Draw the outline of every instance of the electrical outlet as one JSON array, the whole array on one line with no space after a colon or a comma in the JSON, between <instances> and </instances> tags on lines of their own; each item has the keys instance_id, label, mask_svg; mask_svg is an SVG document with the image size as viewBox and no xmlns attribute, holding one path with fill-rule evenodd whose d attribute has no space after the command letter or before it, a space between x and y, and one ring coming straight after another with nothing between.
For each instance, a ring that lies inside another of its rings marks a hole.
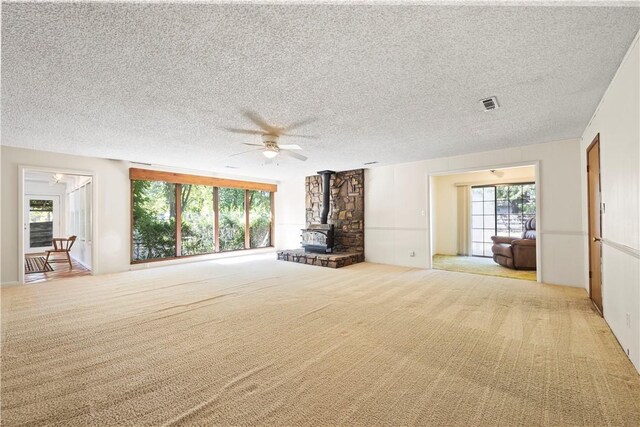
<instances>
[{"instance_id":1,"label":"electrical outlet","mask_svg":"<svg viewBox=\"0 0 640 427\"><path fill-rule=\"evenodd\" d=\"M626 324L628 328L631 328L631 317L630 313L626 313Z\"/></svg>"},{"instance_id":2,"label":"electrical outlet","mask_svg":"<svg viewBox=\"0 0 640 427\"><path fill-rule=\"evenodd\" d=\"M415 252L413 251L409 251L409 257L415 257Z\"/></svg>"}]
</instances>

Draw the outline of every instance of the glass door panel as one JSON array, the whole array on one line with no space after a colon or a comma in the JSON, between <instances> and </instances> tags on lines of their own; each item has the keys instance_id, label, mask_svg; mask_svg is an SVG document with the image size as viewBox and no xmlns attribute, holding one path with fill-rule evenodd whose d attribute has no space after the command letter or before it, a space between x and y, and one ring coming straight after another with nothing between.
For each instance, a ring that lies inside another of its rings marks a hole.
<instances>
[{"instance_id":1,"label":"glass door panel","mask_svg":"<svg viewBox=\"0 0 640 427\"><path fill-rule=\"evenodd\" d=\"M496 190L494 186L487 186L483 187L472 187L472 255L477 256L488 257L492 256L491 247L491 236L495 235L496 223L495 204Z\"/></svg>"},{"instance_id":2,"label":"glass door panel","mask_svg":"<svg viewBox=\"0 0 640 427\"><path fill-rule=\"evenodd\" d=\"M535 217L536 210L535 197L535 184L530 183L524 184L509 184L496 186L497 202L496 200L497 218L497 235L519 238L524 230L524 223L531 218Z\"/></svg>"},{"instance_id":3,"label":"glass door panel","mask_svg":"<svg viewBox=\"0 0 640 427\"><path fill-rule=\"evenodd\" d=\"M29 253L42 252L52 247L52 239L55 237L60 237L60 225L59 196L38 196L26 195L25 200L25 247L25 252Z\"/></svg>"}]
</instances>

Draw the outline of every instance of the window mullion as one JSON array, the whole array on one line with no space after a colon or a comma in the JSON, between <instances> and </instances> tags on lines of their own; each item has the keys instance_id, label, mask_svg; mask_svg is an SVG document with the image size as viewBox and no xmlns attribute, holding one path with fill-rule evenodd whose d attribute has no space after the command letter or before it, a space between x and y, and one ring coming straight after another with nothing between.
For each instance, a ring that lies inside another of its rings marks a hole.
<instances>
[{"instance_id":1,"label":"window mullion","mask_svg":"<svg viewBox=\"0 0 640 427\"><path fill-rule=\"evenodd\" d=\"M274 194L276 193L270 192L271 215L270 233L269 242L269 246L273 247L274 245L274 233L275 227L274 229L275 221L275 205Z\"/></svg>"},{"instance_id":2,"label":"window mullion","mask_svg":"<svg viewBox=\"0 0 640 427\"><path fill-rule=\"evenodd\" d=\"M176 199L175 203L176 215L176 257L181 257L181 221L181 196L182 184L175 184L175 195Z\"/></svg>"},{"instance_id":3,"label":"window mullion","mask_svg":"<svg viewBox=\"0 0 640 427\"><path fill-rule=\"evenodd\" d=\"M245 249L249 249L250 247L250 223L249 200L249 190L245 190L245 245Z\"/></svg>"},{"instance_id":4,"label":"window mullion","mask_svg":"<svg viewBox=\"0 0 640 427\"><path fill-rule=\"evenodd\" d=\"M214 212L214 252L216 253L220 252L220 248L219 243L220 239L219 232L219 194L218 187L213 187L214 195L213 194Z\"/></svg>"}]
</instances>

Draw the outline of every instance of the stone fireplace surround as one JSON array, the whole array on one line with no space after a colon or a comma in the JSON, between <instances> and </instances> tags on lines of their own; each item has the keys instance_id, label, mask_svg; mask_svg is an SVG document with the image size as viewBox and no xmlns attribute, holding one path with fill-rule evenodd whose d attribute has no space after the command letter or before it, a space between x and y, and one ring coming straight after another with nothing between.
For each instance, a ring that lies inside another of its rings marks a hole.
<instances>
[{"instance_id":1,"label":"stone fireplace surround","mask_svg":"<svg viewBox=\"0 0 640 427\"><path fill-rule=\"evenodd\" d=\"M305 253L300 249L278 251L278 259L287 261L338 268L355 263L364 261L364 169L337 172L333 174L330 181L331 191L331 204L329 214L328 223L335 225L335 238L334 253L328 254L319 254ZM320 216L322 208L322 177L318 175L305 177L305 190L306 226L320 223Z\"/></svg>"}]
</instances>

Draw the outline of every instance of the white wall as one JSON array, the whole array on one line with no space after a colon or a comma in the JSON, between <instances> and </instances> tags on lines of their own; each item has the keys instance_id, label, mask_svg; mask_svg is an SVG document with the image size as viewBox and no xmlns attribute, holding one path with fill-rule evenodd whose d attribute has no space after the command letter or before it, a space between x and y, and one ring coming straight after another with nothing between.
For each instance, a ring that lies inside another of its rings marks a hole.
<instances>
[{"instance_id":1,"label":"white wall","mask_svg":"<svg viewBox=\"0 0 640 427\"><path fill-rule=\"evenodd\" d=\"M365 185L365 217L366 239L365 256L368 261L424 268L430 267L431 250L429 246L428 189L428 175L471 169L491 169L503 167L508 165L539 162L540 184L538 191L538 208L542 214L538 227L539 241L542 251L542 280L546 283L574 286L584 286L585 280L584 269L582 219L581 213L579 140L567 140L487 152L375 168L367 171ZM415 257L408 256L411 251L415 252Z\"/></svg>"},{"instance_id":2,"label":"white wall","mask_svg":"<svg viewBox=\"0 0 640 427\"><path fill-rule=\"evenodd\" d=\"M275 234L275 245L277 249L290 249L301 248L300 240L301 229L305 228L306 224L305 201L305 181L304 177L301 177L280 182L275 198L275 211L276 215Z\"/></svg>"},{"instance_id":3,"label":"white wall","mask_svg":"<svg viewBox=\"0 0 640 427\"><path fill-rule=\"evenodd\" d=\"M640 371L640 157L640 47L637 35L599 106L581 138L580 157L581 161L583 230L586 235L588 229L586 159L586 149L598 133L600 137L601 189L605 212L602 219L603 252L602 257L603 282L602 287L604 317L636 368ZM583 237L583 251L585 255L585 266L584 275L588 275L588 241ZM585 284L588 291L588 280Z\"/></svg>"},{"instance_id":4,"label":"white wall","mask_svg":"<svg viewBox=\"0 0 640 427\"><path fill-rule=\"evenodd\" d=\"M365 257L366 261L423 268L429 267L427 260L431 255L428 247L427 182L426 168L427 161L411 163L365 170ZM414 251L416 257L409 257L409 251Z\"/></svg>"},{"instance_id":5,"label":"white wall","mask_svg":"<svg viewBox=\"0 0 640 427\"><path fill-rule=\"evenodd\" d=\"M535 167L530 167L519 167L499 169L498 172L503 175L499 177L488 171L483 171L448 175L434 176L431 182L432 202L432 240L434 244L433 254L456 255L458 243L458 201L457 184L474 185L484 185L520 182L535 182Z\"/></svg>"},{"instance_id":6,"label":"white wall","mask_svg":"<svg viewBox=\"0 0 640 427\"><path fill-rule=\"evenodd\" d=\"M19 166L42 168L61 171L67 169L94 173L96 178L92 184L97 206L94 213L94 219L97 223L96 231L93 236L93 243L96 247L96 256L92 261L94 274L102 274L188 262L239 255L237 253L219 254L130 266L130 187L128 171L131 165L129 162L70 155L16 148L2 145L0 149L1 166L0 231L2 238L0 245L0 256L1 284L5 285L17 282L19 265L18 259L19 233L22 233L22 227L18 220L19 186ZM202 175L236 179L242 179L241 177L198 172ZM260 250L242 251L243 256L268 251ZM153 167L155 169L191 173L197 172Z\"/></svg>"},{"instance_id":7,"label":"white wall","mask_svg":"<svg viewBox=\"0 0 640 427\"><path fill-rule=\"evenodd\" d=\"M365 170L365 257L366 261L420 268L430 268L432 252L430 247L428 201L430 196L428 190L429 175L451 173L472 169L498 169L519 164L531 164L539 162L539 182L537 206L542 215L538 226L538 241L542 250L542 279L545 283L584 287L586 278L584 268L584 236L581 211L580 152L580 141L576 139L532 145L501 150L380 167ZM304 224L304 178L282 182L279 187L280 211L285 206L296 216L279 227L278 248L299 247L299 230Z\"/></svg>"},{"instance_id":8,"label":"white wall","mask_svg":"<svg viewBox=\"0 0 640 427\"><path fill-rule=\"evenodd\" d=\"M53 185L44 182L34 181L27 179L25 183L24 190L25 194L40 195L59 196L63 198L66 191L66 185L62 183L58 183ZM64 200L61 200L61 206L60 204L61 212L63 207Z\"/></svg>"}]
</instances>

